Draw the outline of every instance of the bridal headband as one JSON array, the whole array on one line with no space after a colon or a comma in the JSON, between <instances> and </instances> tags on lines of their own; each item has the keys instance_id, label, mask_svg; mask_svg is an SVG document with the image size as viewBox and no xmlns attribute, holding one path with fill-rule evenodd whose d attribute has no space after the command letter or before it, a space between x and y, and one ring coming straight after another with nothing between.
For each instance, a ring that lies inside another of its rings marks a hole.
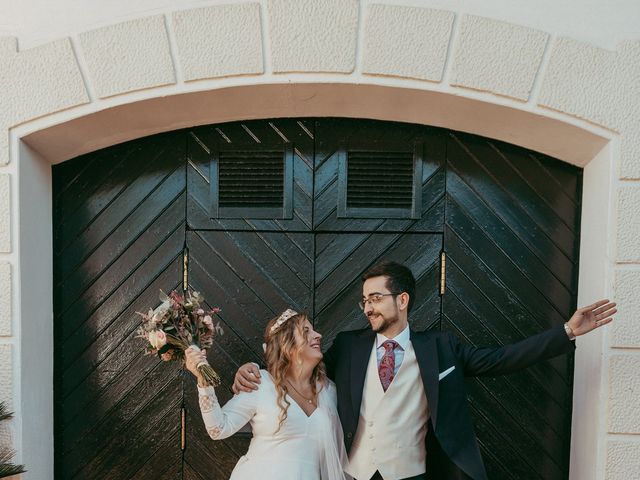
<instances>
[{"instance_id":1,"label":"bridal headband","mask_svg":"<svg viewBox=\"0 0 640 480\"><path fill-rule=\"evenodd\" d=\"M288 320L292 317L299 314L294 310L290 309L286 309L278 318L274 324L272 325L270 329L270 333L272 334L281 326Z\"/></svg>"}]
</instances>

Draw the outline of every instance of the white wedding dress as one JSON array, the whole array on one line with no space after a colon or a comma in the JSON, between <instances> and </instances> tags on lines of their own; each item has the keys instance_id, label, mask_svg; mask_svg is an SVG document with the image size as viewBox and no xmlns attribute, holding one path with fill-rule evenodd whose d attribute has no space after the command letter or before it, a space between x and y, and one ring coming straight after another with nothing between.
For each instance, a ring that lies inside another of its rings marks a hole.
<instances>
[{"instance_id":1,"label":"white wedding dress","mask_svg":"<svg viewBox=\"0 0 640 480\"><path fill-rule=\"evenodd\" d=\"M335 385L329 379L318 395L318 408L308 417L295 401L287 396L290 403L285 421L278 432L280 409L277 403L277 394L275 386L268 372L261 369L261 382L257 391L237 394L221 408L213 387L199 388L199 402L204 422L209 436L216 441L229 437L250 421L253 436L247 453L240 458L233 471L230 480L342 480L347 478L343 472L347 459L344 447L341 428L337 413Z\"/></svg>"}]
</instances>

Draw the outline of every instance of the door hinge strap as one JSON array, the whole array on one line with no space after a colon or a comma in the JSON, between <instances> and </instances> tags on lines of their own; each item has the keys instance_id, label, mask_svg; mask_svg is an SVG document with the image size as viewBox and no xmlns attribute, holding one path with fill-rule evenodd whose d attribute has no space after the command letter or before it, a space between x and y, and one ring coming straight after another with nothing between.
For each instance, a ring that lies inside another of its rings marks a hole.
<instances>
[{"instance_id":1,"label":"door hinge strap","mask_svg":"<svg viewBox=\"0 0 640 480\"><path fill-rule=\"evenodd\" d=\"M184 292L186 292L188 287L188 271L189 255L188 248L185 247L183 253L183 283L182 287Z\"/></svg>"},{"instance_id":2,"label":"door hinge strap","mask_svg":"<svg viewBox=\"0 0 640 480\"><path fill-rule=\"evenodd\" d=\"M440 295L444 295L445 291L446 283L446 253L442 250L440 257Z\"/></svg>"},{"instance_id":3,"label":"door hinge strap","mask_svg":"<svg viewBox=\"0 0 640 480\"><path fill-rule=\"evenodd\" d=\"M184 407L184 405L181 409L181 451L184 451L186 447L186 411Z\"/></svg>"}]
</instances>

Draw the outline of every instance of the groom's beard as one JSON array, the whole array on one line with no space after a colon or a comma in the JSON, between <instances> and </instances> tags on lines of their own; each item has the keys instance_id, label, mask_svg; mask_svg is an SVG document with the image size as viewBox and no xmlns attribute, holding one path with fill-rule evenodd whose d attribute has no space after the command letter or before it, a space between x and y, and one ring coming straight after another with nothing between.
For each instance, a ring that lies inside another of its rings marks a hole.
<instances>
[{"instance_id":1,"label":"groom's beard","mask_svg":"<svg viewBox=\"0 0 640 480\"><path fill-rule=\"evenodd\" d=\"M381 322L377 325L374 325L370 318L369 322L373 331L376 333L382 333L388 329L393 325L399 321L399 317L397 313L391 317L384 317L380 315L373 319ZM375 313L372 317L376 317Z\"/></svg>"}]
</instances>

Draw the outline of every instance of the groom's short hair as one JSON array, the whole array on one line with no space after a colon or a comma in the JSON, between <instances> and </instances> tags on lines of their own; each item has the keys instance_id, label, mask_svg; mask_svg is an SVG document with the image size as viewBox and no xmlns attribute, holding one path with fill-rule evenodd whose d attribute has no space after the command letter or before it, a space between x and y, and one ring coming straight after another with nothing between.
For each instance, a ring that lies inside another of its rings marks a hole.
<instances>
[{"instance_id":1,"label":"groom's short hair","mask_svg":"<svg viewBox=\"0 0 640 480\"><path fill-rule=\"evenodd\" d=\"M413 306L415 298L415 280L414 276L409 268L399 263L386 260L388 261L382 261L374 265L363 273L362 278L363 284L367 279L380 276L386 276L387 280L386 285L390 292L399 293L405 292L409 294L409 300L408 311L410 312Z\"/></svg>"}]
</instances>

